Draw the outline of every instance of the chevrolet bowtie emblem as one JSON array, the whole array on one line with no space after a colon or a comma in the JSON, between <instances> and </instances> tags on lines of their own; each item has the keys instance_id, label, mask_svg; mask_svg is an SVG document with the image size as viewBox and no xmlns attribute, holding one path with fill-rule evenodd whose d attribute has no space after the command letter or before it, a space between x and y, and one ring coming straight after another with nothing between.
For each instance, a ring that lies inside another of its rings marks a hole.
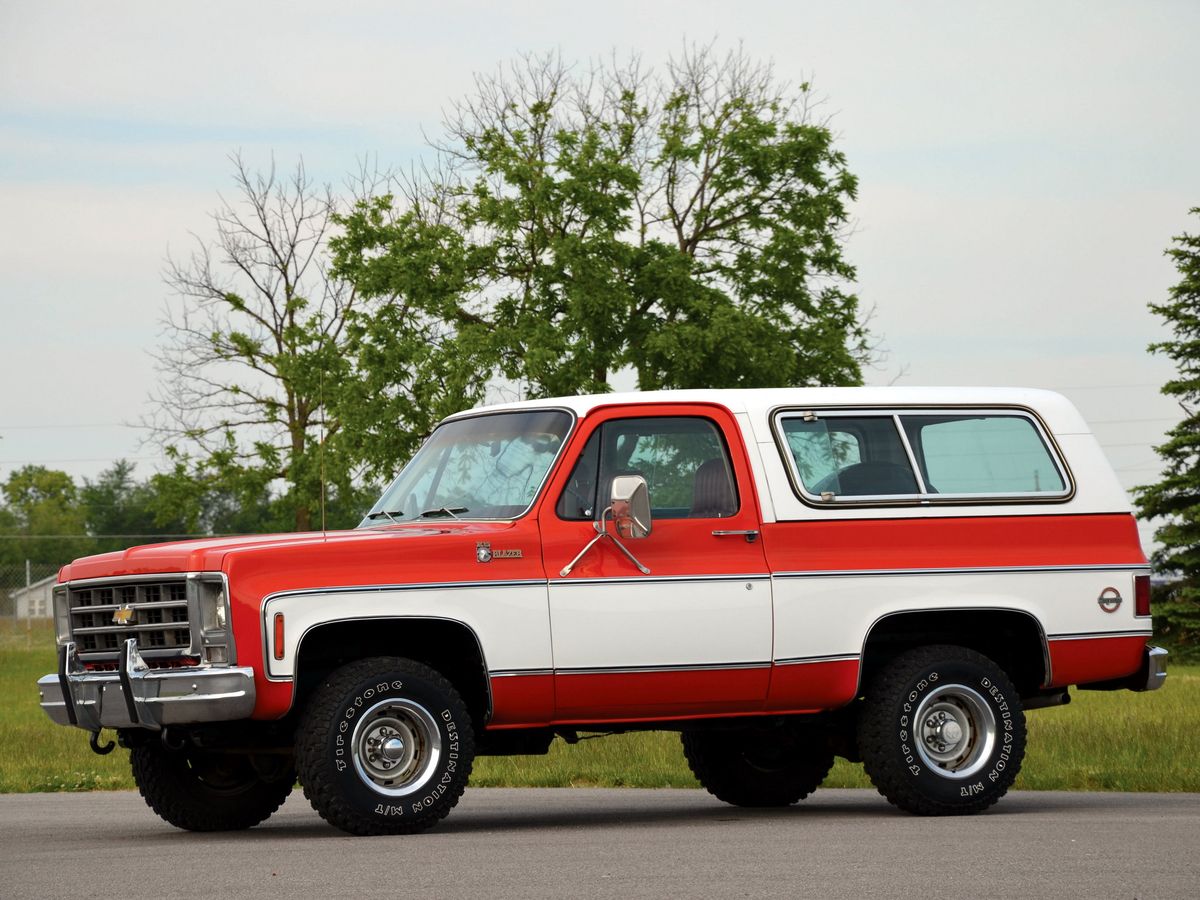
<instances>
[{"instance_id":1,"label":"chevrolet bowtie emblem","mask_svg":"<svg viewBox=\"0 0 1200 900\"><path fill-rule=\"evenodd\" d=\"M133 624L135 619L135 610L128 604L124 604L114 611L112 617L112 622L115 624L125 626Z\"/></svg>"}]
</instances>

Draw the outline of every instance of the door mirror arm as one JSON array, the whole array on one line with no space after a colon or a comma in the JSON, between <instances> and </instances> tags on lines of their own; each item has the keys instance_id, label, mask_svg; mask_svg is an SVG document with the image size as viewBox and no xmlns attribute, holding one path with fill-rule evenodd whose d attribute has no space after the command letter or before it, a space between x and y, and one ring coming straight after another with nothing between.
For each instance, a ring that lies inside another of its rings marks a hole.
<instances>
[{"instance_id":1,"label":"door mirror arm","mask_svg":"<svg viewBox=\"0 0 1200 900\"><path fill-rule=\"evenodd\" d=\"M624 545L618 537L607 530L607 519L611 515L615 531L624 538L639 539L649 536L652 529L652 518L645 479L639 475L616 476L612 483L610 503L593 523L596 534L569 563L560 570L560 577L567 577L582 558L600 541L607 538L644 574L650 574L650 570L639 561Z\"/></svg>"}]
</instances>

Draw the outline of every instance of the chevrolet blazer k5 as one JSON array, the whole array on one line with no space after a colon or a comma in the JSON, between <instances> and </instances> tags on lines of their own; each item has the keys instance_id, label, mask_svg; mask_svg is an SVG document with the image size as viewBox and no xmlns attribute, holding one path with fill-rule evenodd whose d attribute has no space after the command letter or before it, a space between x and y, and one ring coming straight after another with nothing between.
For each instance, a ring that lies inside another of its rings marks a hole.
<instances>
[{"instance_id":1,"label":"chevrolet blazer k5","mask_svg":"<svg viewBox=\"0 0 1200 900\"><path fill-rule=\"evenodd\" d=\"M414 833L439 822L460 798L477 754L544 754L555 737L646 729L679 731L691 771L716 798L746 806L790 805L819 787L837 755L861 762L884 798L907 811L928 815L978 812L996 802L1014 782L1026 748L1025 710L1068 702L1070 688L1149 691L1165 680L1165 651L1150 646L1149 571L1126 498L1085 421L1061 395L1024 389L805 388L620 394L524 402L467 411L444 421L353 531L208 539L148 546L77 560L63 568L55 591L59 668L39 681L43 708L56 723L84 728L100 751L102 729L114 729L147 803L168 822L194 831L251 827L277 810L296 782L326 820L353 834Z\"/></svg>"}]
</instances>

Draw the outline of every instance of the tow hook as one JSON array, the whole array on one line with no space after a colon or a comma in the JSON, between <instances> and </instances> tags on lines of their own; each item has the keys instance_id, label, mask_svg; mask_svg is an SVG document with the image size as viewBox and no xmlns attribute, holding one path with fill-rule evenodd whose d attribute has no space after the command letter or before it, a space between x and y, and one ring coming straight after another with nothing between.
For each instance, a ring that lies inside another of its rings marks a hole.
<instances>
[{"instance_id":1,"label":"tow hook","mask_svg":"<svg viewBox=\"0 0 1200 900\"><path fill-rule=\"evenodd\" d=\"M174 732L169 729L164 728L161 734L161 743L168 751L177 752L182 750L186 747L187 740L186 736L176 737Z\"/></svg>"},{"instance_id":2,"label":"tow hook","mask_svg":"<svg viewBox=\"0 0 1200 900\"><path fill-rule=\"evenodd\" d=\"M99 745L100 730L90 732L89 744L92 751L98 755L106 755L110 753L114 750L116 745L114 741L110 740L103 746Z\"/></svg>"}]
</instances>

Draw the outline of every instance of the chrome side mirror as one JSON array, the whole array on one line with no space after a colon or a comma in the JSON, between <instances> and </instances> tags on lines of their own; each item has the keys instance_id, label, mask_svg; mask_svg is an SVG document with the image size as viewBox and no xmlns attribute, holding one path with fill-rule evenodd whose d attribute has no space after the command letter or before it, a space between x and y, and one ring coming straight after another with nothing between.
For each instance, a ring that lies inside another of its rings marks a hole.
<instances>
[{"instance_id":1,"label":"chrome side mirror","mask_svg":"<svg viewBox=\"0 0 1200 900\"><path fill-rule=\"evenodd\" d=\"M650 569L641 563L622 543L620 538L645 538L650 534L652 525L648 489L645 479L639 475L614 476L611 487L609 503L593 523L596 534L570 562L560 570L560 577L566 578L589 550L602 540L607 539L643 574L650 574ZM608 532L606 525L611 516L616 534Z\"/></svg>"},{"instance_id":2,"label":"chrome side mirror","mask_svg":"<svg viewBox=\"0 0 1200 900\"><path fill-rule=\"evenodd\" d=\"M637 475L616 476L612 481L610 506L613 523L618 536L630 539L640 539L648 536L652 529L652 518L647 485L644 477Z\"/></svg>"}]
</instances>

